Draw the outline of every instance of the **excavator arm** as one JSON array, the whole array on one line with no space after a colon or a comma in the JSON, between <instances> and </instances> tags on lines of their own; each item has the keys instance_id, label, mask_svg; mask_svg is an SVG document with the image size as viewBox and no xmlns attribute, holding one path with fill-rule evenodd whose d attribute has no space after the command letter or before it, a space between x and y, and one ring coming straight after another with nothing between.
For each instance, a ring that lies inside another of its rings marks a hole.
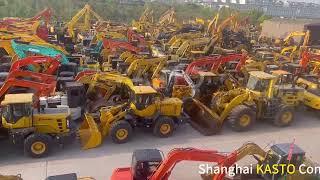
<instances>
[{"instance_id":1,"label":"excavator arm","mask_svg":"<svg viewBox=\"0 0 320 180\"><path fill-rule=\"evenodd\" d=\"M103 45L105 49L109 49L113 52L114 52L118 49L120 48L123 49L136 53L140 52L140 49L127 42L117 41L109 39L105 39L107 38L103 39Z\"/></svg>"},{"instance_id":2,"label":"excavator arm","mask_svg":"<svg viewBox=\"0 0 320 180\"><path fill-rule=\"evenodd\" d=\"M218 152L219 151L201 150L193 148L184 148L182 149L174 149L170 152L168 154L167 158L163 160L154 173L150 178L147 179L152 180L160 180L158 179L166 180L168 179L170 174L172 170L178 162L185 161L194 161L213 162L218 163L218 164L224 161L226 157L225 155Z\"/></svg>"},{"instance_id":3,"label":"excavator arm","mask_svg":"<svg viewBox=\"0 0 320 180\"><path fill-rule=\"evenodd\" d=\"M151 73L151 79L155 78L159 73L164 66L165 66L167 58L162 58L146 59L142 59L144 58L135 60L132 62L127 70L127 75L130 77L134 76L135 78L139 78L144 74L149 73L147 72Z\"/></svg>"},{"instance_id":4,"label":"excavator arm","mask_svg":"<svg viewBox=\"0 0 320 180\"><path fill-rule=\"evenodd\" d=\"M71 20L67 23L65 27L68 31L69 34L73 39L75 36L74 28L78 25L79 26L81 31L86 31L90 30L91 24L90 25L91 15L99 21L103 21L103 18L100 16L95 12L93 10L90 5L86 4L84 8L78 12L75 16L73 16ZM80 24L80 20L83 16L84 18L84 23L82 24Z\"/></svg>"},{"instance_id":5,"label":"excavator arm","mask_svg":"<svg viewBox=\"0 0 320 180\"><path fill-rule=\"evenodd\" d=\"M47 56L30 56L25 58L14 62L11 67L10 72L14 71L19 70L24 67L30 65L45 65L46 67L47 68L43 69L42 73L45 74L53 75L56 71L58 68L60 64L61 63L57 60L59 57L54 58Z\"/></svg>"},{"instance_id":6,"label":"excavator arm","mask_svg":"<svg viewBox=\"0 0 320 180\"><path fill-rule=\"evenodd\" d=\"M56 86L52 84L48 84L31 81L27 80L23 80L11 78L8 78L0 89L0 99L3 99L8 90L13 87L20 87L29 88L35 90L35 94L37 97L42 96L47 96L51 95L55 92L55 88Z\"/></svg>"},{"instance_id":7,"label":"excavator arm","mask_svg":"<svg viewBox=\"0 0 320 180\"><path fill-rule=\"evenodd\" d=\"M32 81L34 81L42 83L56 85L56 81L54 76L41 73L38 73L30 71L15 70L10 72L7 78L10 79L12 78L17 79L32 79Z\"/></svg>"}]
</instances>

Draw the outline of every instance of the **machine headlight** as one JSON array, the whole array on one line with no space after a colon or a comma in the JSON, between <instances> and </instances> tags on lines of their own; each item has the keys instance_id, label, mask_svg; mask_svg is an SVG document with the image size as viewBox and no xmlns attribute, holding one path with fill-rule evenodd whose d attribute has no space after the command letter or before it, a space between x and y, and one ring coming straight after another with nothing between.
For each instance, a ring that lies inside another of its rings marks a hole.
<instances>
[{"instance_id":1,"label":"machine headlight","mask_svg":"<svg viewBox=\"0 0 320 180\"><path fill-rule=\"evenodd\" d=\"M69 117L66 121L66 124L67 128L70 128Z\"/></svg>"}]
</instances>

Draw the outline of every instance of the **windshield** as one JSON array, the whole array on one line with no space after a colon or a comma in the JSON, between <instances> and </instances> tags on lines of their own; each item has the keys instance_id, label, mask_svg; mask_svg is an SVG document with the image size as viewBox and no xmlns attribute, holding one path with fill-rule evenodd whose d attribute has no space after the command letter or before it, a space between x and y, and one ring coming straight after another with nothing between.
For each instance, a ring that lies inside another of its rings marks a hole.
<instances>
[{"instance_id":1,"label":"windshield","mask_svg":"<svg viewBox=\"0 0 320 180\"><path fill-rule=\"evenodd\" d=\"M259 78L254 76L250 76L250 77L247 84L247 88L254 91L257 91L261 92L267 89L268 89L270 81L269 79L259 79Z\"/></svg>"},{"instance_id":2,"label":"windshield","mask_svg":"<svg viewBox=\"0 0 320 180\"><path fill-rule=\"evenodd\" d=\"M257 53L255 56L257 60L265 61L266 60L273 60L274 58L273 54L265 53Z\"/></svg>"}]
</instances>

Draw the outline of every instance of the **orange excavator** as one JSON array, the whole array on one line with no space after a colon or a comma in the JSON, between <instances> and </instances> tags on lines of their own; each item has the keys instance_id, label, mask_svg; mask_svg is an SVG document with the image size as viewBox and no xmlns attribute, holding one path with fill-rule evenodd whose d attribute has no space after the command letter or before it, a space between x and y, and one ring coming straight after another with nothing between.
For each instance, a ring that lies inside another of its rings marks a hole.
<instances>
[{"instance_id":1,"label":"orange excavator","mask_svg":"<svg viewBox=\"0 0 320 180\"><path fill-rule=\"evenodd\" d=\"M115 52L119 49L123 49L134 53L139 53L141 50L137 47L133 45L128 42L124 41L120 41L109 39L105 39L107 38L103 39L103 45L105 49L111 50L111 52Z\"/></svg>"},{"instance_id":2,"label":"orange excavator","mask_svg":"<svg viewBox=\"0 0 320 180\"><path fill-rule=\"evenodd\" d=\"M227 157L217 151L194 149L196 148L181 148L179 149L174 149L170 152L168 154L167 158L163 159L163 155L161 151L156 149L146 149L138 150L134 151L132 161L132 167L120 168L114 170L110 180L130 180L134 179L145 180L166 180L169 178L170 174L174 167L178 162L185 161L192 161L213 162L218 163L223 162Z\"/></svg>"},{"instance_id":3,"label":"orange excavator","mask_svg":"<svg viewBox=\"0 0 320 180\"><path fill-rule=\"evenodd\" d=\"M301 58L299 62L299 64L301 68L301 72L306 72L307 69L309 64L310 64L311 61L320 61L320 55L318 54L313 54L308 51L304 51L302 54ZM317 69L317 67L313 68L316 69ZM313 71L315 71L314 69Z\"/></svg>"},{"instance_id":4,"label":"orange excavator","mask_svg":"<svg viewBox=\"0 0 320 180\"><path fill-rule=\"evenodd\" d=\"M47 56L30 56L14 62L11 67L10 72L18 70L21 70L29 66L30 65L43 67L44 68L38 70L43 74L47 74L52 75L58 70L60 63L58 57L55 58Z\"/></svg>"},{"instance_id":5,"label":"orange excavator","mask_svg":"<svg viewBox=\"0 0 320 180\"><path fill-rule=\"evenodd\" d=\"M228 168L236 164L235 163L248 156L253 156L257 164L270 167L275 164L283 164L288 165L288 163L294 164L297 167L304 163L308 167L313 167L316 165L305 156L305 151L298 146L292 143L273 144L267 152L255 143L248 142L236 150L230 153L225 153L213 150L203 150L192 148L184 148L174 149L170 152L168 154L167 158L164 158L163 154L160 150L154 149L143 149L134 151L132 159L132 167L118 168L114 170L110 179L115 180L168 180L171 173L176 164L182 161L198 161L212 163L214 169L219 169L219 172L212 174L201 174L203 180L223 180L228 179L225 177L227 172L223 171L221 167ZM302 174L298 175L296 173L292 175L279 173L277 174L257 174L253 174L247 175L254 179L262 179L269 180L286 178L291 179L306 179L307 176ZM235 177L240 176L240 179L246 179L243 174L235 174Z\"/></svg>"},{"instance_id":6,"label":"orange excavator","mask_svg":"<svg viewBox=\"0 0 320 180\"><path fill-rule=\"evenodd\" d=\"M52 84L46 84L44 83L27 80L10 78L6 80L0 89L0 99L1 101L4 97L8 92L8 91L11 93L17 93L17 92L21 93L20 90L22 90L22 89L19 88L23 88L24 92L26 89L35 91L35 96L37 97L44 96L48 96L54 94L56 86Z\"/></svg>"},{"instance_id":7,"label":"orange excavator","mask_svg":"<svg viewBox=\"0 0 320 180\"><path fill-rule=\"evenodd\" d=\"M240 71L242 66L244 65L247 58L247 55L243 54L230 54L225 56L219 55L221 56L204 57L194 61L188 65L185 72L190 76L194 76L194 75L198 74L199 71L210 71L216 73L218 72L219 68L221 68L222 65L232 61L234 61L236 64L234 68L234 70L239 72ZM208 69L203 69L203 68L207 68Z\"/></svg>"},{"instance_id":8,"label":"orange excavator","mask_svg":"<svg viewBox=\"0 0 320 180\"><path fill-rule=\"evenodd\" d=\"M42 83L49 84L53 86L57 85L56 84L56 80L54 76L40 73L38 73L30 71L14 70L16 71L11 71L8 76L7 79L22 79L29 80Z\"/></svg>"}]
</instances>

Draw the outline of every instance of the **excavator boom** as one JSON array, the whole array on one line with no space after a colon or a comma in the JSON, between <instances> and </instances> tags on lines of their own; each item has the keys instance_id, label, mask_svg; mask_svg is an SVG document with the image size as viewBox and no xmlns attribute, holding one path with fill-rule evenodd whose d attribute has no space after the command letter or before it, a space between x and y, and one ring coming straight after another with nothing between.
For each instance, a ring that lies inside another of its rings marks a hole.
<instances>
[{"instance_id":1,"label":"excavator boom","mask_svg":"<svg viewBox=\"0 0 320 180\"><path fill-rule=\"evenodd\" d=\"M36 66L41 65L48 66L44 69L43 69L42 73L45 74L53 75L57 70L60 64L60 63L57 59L59 58L57 57L53 58L48 56L30 56L14 62L11 67L10 72L20 70L24 67L27 66L32 65L36 65Z\"/></svg>"}]
</instances>

